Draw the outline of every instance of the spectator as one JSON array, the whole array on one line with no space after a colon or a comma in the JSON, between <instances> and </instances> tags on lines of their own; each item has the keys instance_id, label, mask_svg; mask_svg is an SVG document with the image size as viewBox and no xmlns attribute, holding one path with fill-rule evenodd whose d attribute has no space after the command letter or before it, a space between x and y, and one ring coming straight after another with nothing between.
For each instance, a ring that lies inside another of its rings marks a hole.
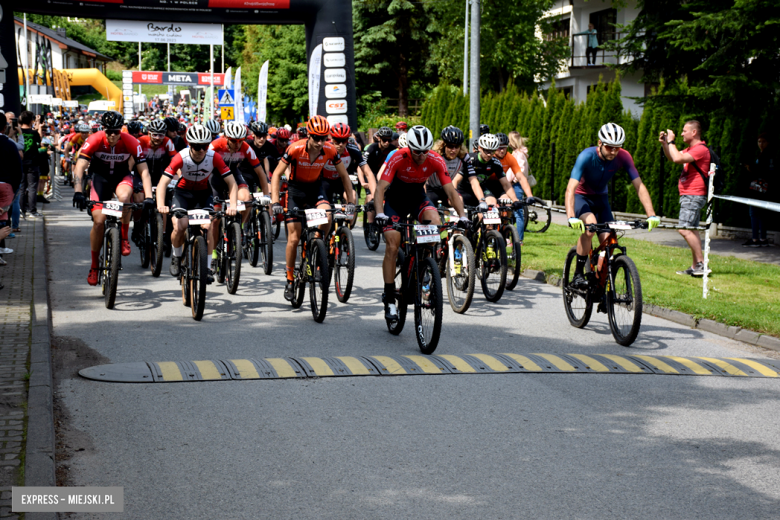
<instances>
[{"instance_id":1,"label":"spectator","mask_svg":"<svg viewBox=\"0 0 780 520\"><path fill-rule=\"evenodd\" d=\"M754 165L745 165L748 172L747 180L744 184L745 197L765 201L773 201L773 192L777 193L777 186L774 178L776 174L776 160L773 148L768 134L763 133L758 136L759 155ZM767 226L770 216L767 210L749 205L749 213L751 221L752 238L744 243L742 247L770 247L767 238Z\"/></svg>"},{"instance_id":2,"label":"spectator","mask_svg":"<svg viewBox=\"0 0 780 520\"><path fill-rule=\"evenodd\" d=\"M3 168L0 168L0 247L4 253L9 253L13 251L5 248L5 238L10 235L12 229L7 225L8 215L8 210L12 206L15 194L19 187L22 176L22 162L16 144L5 135L0 132L0 164L3 164ZM0 128L5 128L7 123L5 114L0 113ZM0 256L0 266L7 264Z\"/></svg>"},{"instance_id":3,"label":"spectator","mask_svg":"<svg viewBox=\"0 0 780 520\"><path fill-rule=\"evenodd\" d=\"M599 45L598 38L598 34L593 23L588 23L588 30L578 33L573 34L576 35L587 35L586 56L586 61L588 66L595 65L597 50Z\"/></svg>"},{"instance_id":4,"label":"spectator","mask_svg":"<svg viewBox=\"0 0 780 520\"><path fill-rule=\"evenodd\" d=\"M37 210L37 195L40 176L40 168L39 170L40 158L41 138L38 132L32 131L32 125L34 114L29 111L23 111L20 116L20 127L24 142L23 168L24 172L21 185L21 209L25 217L28 213L33 217L41 217L42 215Z\"/></svg>"},{"instance_id":5,"label":"spectator","mask_svg":"<svg viewBox=\"0 0 780 520\"><path fill-rule=\"evenodd\" d=\"M519 132L513 131L508 134L510 146L513 150L512 154L520 166L521 170L528 180L529 184L532 188L538 183L530 172L530 166L528 160L527 138L520 136Z\"/></svg>"},{"instance_id":6,"label":"spectator","mask_svg":"<svg viewBox=\"0 0 780 520\"><path fill-rule=\"evenodd\" d=\"M679 152L674 144L675 134L671 129L660 133L659 137L665 156L676 164L683 164L683 171L678 183L680 202L679 226L690 228L698 227L702 208L707 204L707 186L700 171L706 176L710 166L710 156L709 149L701 138L701 124L695 120L691 120L685 123L681 134L684 142L688 147ZM704 269L700 235L698 230L690 229L680 229L679 232L686 241L692 252L693 264L687 269L676 272L681 275L704 276Z\"/></svg>"}]
</instances>

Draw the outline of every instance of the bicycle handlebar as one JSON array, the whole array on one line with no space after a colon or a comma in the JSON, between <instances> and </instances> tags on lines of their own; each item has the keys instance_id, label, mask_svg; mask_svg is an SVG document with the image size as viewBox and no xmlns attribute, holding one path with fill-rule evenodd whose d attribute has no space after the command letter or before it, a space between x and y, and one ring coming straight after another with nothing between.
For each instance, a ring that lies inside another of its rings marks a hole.
<instances>
[{"instance_id":1,"label":"bicycle handlebar","mask_svg":"<svg viewBox=\"0 0 780 520\"><path fill-rule=\"evenodd\" d=\"M585 229L591 233L604 232L608 232L632 229L646 229L648 226L647 222L642 220L636 220L634 221L616 221L593 224L585 224Z\"/></svg>"}]
</instances>

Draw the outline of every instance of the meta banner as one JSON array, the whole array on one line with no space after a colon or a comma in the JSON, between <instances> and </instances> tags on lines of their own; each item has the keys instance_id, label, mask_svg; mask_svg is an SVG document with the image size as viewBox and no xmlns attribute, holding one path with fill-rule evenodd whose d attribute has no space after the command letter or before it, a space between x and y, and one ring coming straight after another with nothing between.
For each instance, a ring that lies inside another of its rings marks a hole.
<instances>
[{"instance_id":1,"label":"meta banner","mask_svg":"<svg viewBox=\"0 0 780 520\"><path fill-rule=\"evenodd\" d=\"M146 71L124 71L127 73L131 73L132 83L137 84L177 85L184 86L211 86L211 76L209 73L187 72L168 72ZM215 73L213 83L216 86L223 86L225 74Z\"/></svg>"},{"instance_id":2,"label":"meta banner","mask_svg":"<svg viewBox=\"0 0 780 520\"><path fill-rule=\"evenodd\" d=\"M204 45L223 45L222 25L193 23L161 22L157 20L142 21L120 20L106 19L106 37L108 41L155 43L193 44Z\"/></svg>"}]
</instances>

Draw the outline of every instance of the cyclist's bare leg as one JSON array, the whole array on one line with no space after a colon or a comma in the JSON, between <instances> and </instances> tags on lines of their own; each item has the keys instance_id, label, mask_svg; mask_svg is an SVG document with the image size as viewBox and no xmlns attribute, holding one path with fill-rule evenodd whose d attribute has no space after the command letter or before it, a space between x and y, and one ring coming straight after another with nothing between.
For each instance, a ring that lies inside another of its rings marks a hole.
<instances>
[{"instance_id":1,"label":"cyclist's bare leg","mask_svg":"<svg viewBox=\"0 0 780 520\"><path fill-rule=\"evenodd\" d=\"M92 213L93 223L93 227L90 233L90 239L91 251L98 252L101 250L102 246L104 230L104 226L106 218L99 209L93 208Z\"/></svg>"},{"instance_id":2,"label":"cyclist's bare leg","mask_svg":"<svg viewBox=\"0 0 780 520\"><path fill-rule=\"evenodd\" d=\"M180 218L172 217L173 228L171 236L171 243L174 248L177 248L183 246L185 240L187 227L188 227L188 218L186 217Z\"/></svg>"},{"instance_id":3,"label":"cyclist's bare leg","mask_svg":"<svg viewBox=\"0 0 780 520\"><path fill-rule=\"evenodd\" d=\"M249 202L252 200L252 196L247 188L239 188L237 199L240 201ZM241 213L242 217L241 216L242 228L249 218L251 213L250 210L251 207L248 203L246 209Z\"/></svg>"},{"instance_id":4,"label":"cyclist's bare leg","mask_svg":"<svg viewBox=\"0 0 780 520\"><path fill-rule=\"evenodd\" d=\"M437 210L431 208L427 209L422 213L421 218L422 221L429 221L431 225L441 225L439 214Z\"/></svg>"},{"instance_id":5,"label":"cyclist's bare leg","mask_svg":"<svg viewBox=\"0 0 780 520\"><path fill-rule=\"evenodd\" d=\"M329 236L332 224L332 213L327 213L328 220L328 224L321 224L318 228L323 239ZM327 211L331 209L331 206L328 204L317 205L317 209L321 209Z\"/></svg>"},{"instance_id":6,"label":"cyclist's bare leg","mask_svg":"<svg viewBox=\"0 0 780 520\"><path fill-rule=\"evenodd\" d=\"M579 238L577 243L576 250L577 255L584 256L589 256L592 249L592 238L594 234L586 230ZM585 225L597 223L597 219L593 213L586 213L579 217L585 224Z\"/></svg>"},{"instance_id":7,"label":"cyclist's bare leg","mask_svg":"<svg viewBox=\"0 0 780 520\"><path fill-rule=\"evenodd\" d=\"M297 248L299 243L302 229L301 223L297 222L290 223L287 223L287 242L285 254L286 260L286 267L289 269L294 269L297 252Z\"/></svg>"},{"instance_id":8,"label":"cyclist's bare leg","mask_svg":"<svg viewBox=\"0 0 780 520\"><path fill-rule=\"evenodd\" d=\"M209 224L208 226L204 225L203 228L207 230L206 235L208 247L208 253L210 257L219 238L219 234L220 224L218 220L213 220L214 225Z\"/></svg>"},{"instance_id":9,"label":"cyclist's bare leg","mask_svg":"<svg viewBox=\"0 0 780 520\"><path fill-rule=\"evenodd\" d=\"M394 284L396 260L401 240L401 236L400 232L393 230L384 233L384 236L386 244L382 268L383 270L383 277L385 284Z\"/></svg>"}]
</instances>

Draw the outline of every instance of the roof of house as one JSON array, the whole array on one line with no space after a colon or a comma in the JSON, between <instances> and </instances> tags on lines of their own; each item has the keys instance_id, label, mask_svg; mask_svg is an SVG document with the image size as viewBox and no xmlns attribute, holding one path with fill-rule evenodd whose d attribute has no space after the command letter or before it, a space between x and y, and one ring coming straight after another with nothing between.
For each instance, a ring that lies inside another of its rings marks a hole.
<instances>
[{"instance_id":1,"label":"roof of house","mask_svg":"<svg viewBox=\"0 0 780 520\"><path fill-rule=\"evenodd\" d=\"M36 32L58 43L61 48L67 48L78 51L88 56L103 60L111 61L114 59L102 54L95 50L72 39L64 36L53 29L34 23L27 21L28 30ZM18 17L14 17L17 24L23 25L24 21Z\"/></svg>"}]
</instances>

